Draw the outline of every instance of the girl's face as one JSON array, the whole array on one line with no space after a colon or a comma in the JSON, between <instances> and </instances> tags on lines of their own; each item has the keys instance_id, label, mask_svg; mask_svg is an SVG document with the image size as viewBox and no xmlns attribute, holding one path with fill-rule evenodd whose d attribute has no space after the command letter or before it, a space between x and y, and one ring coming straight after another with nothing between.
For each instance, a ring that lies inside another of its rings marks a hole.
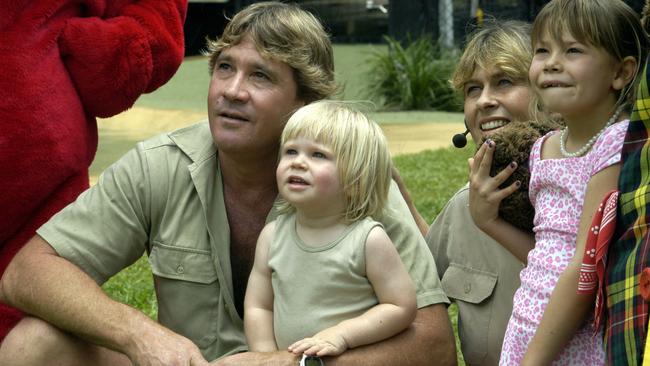
<instances>
[{"instance_id":1,"label":"girl's face","mask_svg":"<svg viewBox=\"0 0 650 366\"><path fill-rule=\"evenodd\" d=\"M513 121L526 121L530 119L529 108L532 93L529 86L525 80L515 80L509 77L499 68L494 67L488 70L476 68L471 79L464 85L464 112L465 120L475 143L478 144L482 138L487 136L500 128Z\"/></svg>"},{"instance_id":2,"label":"girl's face","mask_svg":"<svg viewBox=\"0 0 650 366\"><path fill-rule=\"evenodd\" d=\"M555 40L546 31L533 47L534 54L529 72L530 81L539 94L545 108L550 112L559 113L566 119L570 120L575 116L587 117L595 112L609 114L617 99L616 88L621 89L614 85L617 78L620 63L603 48L579 42L567 32L562 33L562 40Z\"/></svg>"},{"instance_id":3,"label":"girl's face","mask_svg":"<svg viewBox=\"0 0 650 366\"><path fill-rule=\"evenodd\" d=\"M282 147L280 159L276 172L277 181L279 192L284 199L299 210L308 210L318 215L323 216L337 215L343 213L345 206L345 196L341 186L335 153L327 146L307 138L295 138L287 141Z\"/></svg>"}]
</instances>

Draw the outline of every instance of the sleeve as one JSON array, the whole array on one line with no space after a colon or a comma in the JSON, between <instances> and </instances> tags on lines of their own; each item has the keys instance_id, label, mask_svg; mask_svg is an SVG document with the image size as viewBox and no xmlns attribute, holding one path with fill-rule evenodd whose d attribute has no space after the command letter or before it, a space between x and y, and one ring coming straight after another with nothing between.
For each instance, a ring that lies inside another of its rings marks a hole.
<instances>
[{"instance_id":1,"label":"sleeve","mask_svg":"<svg viewBox=\"0 0 650 366\"><path fill-rule=\"evenodd\" d=\"M591 176L610 166L621 162L621 153L625 136L627 130L628 122L624 122L618 123L606 129L604 133L600 136L590 154L591 164L592 167Z\"/></svg>"},{"instance_id":2,"label":"sleeve","mask_svg":"<svg viewBox=\"0 0 650 366\"><path fill-rule=\"evenodd\" d=\"M443 208L429 228L425 240L433 256L438 272L439 278L443 278L445 272L449 265L449 258L447 250L448 249L449 241L450 219L452 214L449 212L453 210L458 193L457 193Z\"/></svg>"},{"instance_id":3,"label":"sleeve","mask_svg":"<svg viewBox=\"0 0 650 366\"><path fill-rule=\"evenodd\" d=\"M378 220L383 226L399 252L400 256L416 287L418 309L419 308L438 303L450 303L442 288L435 263L423 237L418 229L406 203L403 199L394 180L390 187L387 212Z\"/></svg>"},{"instance_id":4,"label":"sleeve","mask_svg":"<svg viewBox=\"0 0 650 366\"><path fill-rule=\"evenodd\" d=\"M97 184L80 195L75 202L66 207L40 228L37 233L53 247L59 255L73 262L92 277L100 285L122 269L136 261L145 252L148 242L148 235L150 224L150 202L149 176L141 149L141 142L136 149L132 150L105 171L101 176Z\"/></svg>"},{"instance_id":5,"label":"sleeve","mask_svg":"<svg viewBox=\"0 0 650 366\"><path fill-rule=\"evenodd\" d=\"M108 2L102 7L100 1L90 2L87 6L89 16L70 19L66 24L59 39L61 56L88 114L99 117L109 117L129 108L141 94L155 90L171 78L182 62L184 52L183 35L183 25L187 8L187 0L142 0L126 2L122 1Z\"/></svg>"}]
</instances>

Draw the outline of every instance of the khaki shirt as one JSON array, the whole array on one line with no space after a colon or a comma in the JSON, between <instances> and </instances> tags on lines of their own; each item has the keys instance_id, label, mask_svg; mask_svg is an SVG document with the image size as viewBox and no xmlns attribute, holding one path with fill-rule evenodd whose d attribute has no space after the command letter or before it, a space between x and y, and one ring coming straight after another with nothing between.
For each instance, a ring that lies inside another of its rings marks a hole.
<instances>
[{"instance_id":1,"label":"khaki shirt","mask_svg":"<svg viewBox=\"0 0 650 366\"><path fill-rule=\"evenodd\" d=\"M499 244L475 226L469 212L468 205L469 194L467 185L455 194L443 209L429 229L426 240L436 261L437 268L442 281L443 288L451 300L456 302L458 309L458 326L462 352L467 365L498 365L504 335L512 310L512 300L515 292L519 285L519 273L524 265Z\"/></svg>"},{"instance_id":2,"label":"khaki shirt","mask_svg":"<svg viewBox=\"0 0 650 366\"><path fill-rule=\"evenodd\" d=\"M76 264L100 284L139 258L146 251L154 276L159 322L194 341L208 360L247 350L242 322L234 306L229 247L230 237L217 154L207 122L203 122L142 142L104 172L97 183L37 231L63 257ZM388 200L395 213L380 220L393 240L416 285L419 307L448 301L441 287L432 257L394 183ZM267 217L267 223L277 216L273 209Z\"/></svg>"}]
</instances>

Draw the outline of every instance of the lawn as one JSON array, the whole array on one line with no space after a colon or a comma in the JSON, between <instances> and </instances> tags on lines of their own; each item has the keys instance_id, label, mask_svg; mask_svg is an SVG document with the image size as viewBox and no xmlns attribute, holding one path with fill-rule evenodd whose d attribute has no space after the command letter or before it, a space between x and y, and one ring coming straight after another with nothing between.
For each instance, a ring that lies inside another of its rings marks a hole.
<instances>
[{"instance_id":1,"label":"lawn","mask_svg":"<svg viewBox=\"0 0 650 366\"><path fill-rule=\"evenodd\" d=\"M416 154L400 155L395 157L394 161L409 189L418 209L428 222L432 221L447 201L459 187L463 185L467 177L467 159L471 154L472 146L461 150L453 148L424 151ZM170 82L152 94L142 96L135 105L141 107L167 109L182 109L201 112L205 111L205 104L209 79L205 57L192 57L185 60L178 72ZM145 256L137 262L108 281L103 287L109 296L138 308L155 319L157 309L153 293L152 276ZM381 51L383 46L359 45L336 45L335 50L335 67L337 71L337 79L346 86L341 98L356 100L365 99L363 88L367 62L370 52ZM457 121L462 129L462 115L457 113L422 111L413 112L371 112L372 117L380 123L402 123L448 121ZM138 142L130 138L102 137L100 123L100 148L91 169L91 175L97 175L111 163ZM456 307L450 306L450 315L456 331L455 321ZM462 365L462 358L459 353L459 360Z\"/></svg>"}]
</instances>

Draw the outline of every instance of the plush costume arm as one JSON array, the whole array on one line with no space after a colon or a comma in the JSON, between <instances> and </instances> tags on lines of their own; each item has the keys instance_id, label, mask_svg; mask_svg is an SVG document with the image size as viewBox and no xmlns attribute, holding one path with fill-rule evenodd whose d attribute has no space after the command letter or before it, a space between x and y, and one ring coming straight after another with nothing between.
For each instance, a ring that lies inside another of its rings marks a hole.
<instances>
[{"instance_id":1,"label":"plush costume arm","mask_svg":"<svg viewBox=\"0 0 650 366\"><path fill-rule=\"evenodd\" d=\"M109 117L129 108L142 93L150 92L161 86L173 76L182 61L184 51L183 36L183 27L187 6L187 0L142 0L140 1L89 1L87 7L88 17L71 18L65 25L58 42L62 58L83 103L86 113L92 116Z\"/></svg>"}]
</instances>

